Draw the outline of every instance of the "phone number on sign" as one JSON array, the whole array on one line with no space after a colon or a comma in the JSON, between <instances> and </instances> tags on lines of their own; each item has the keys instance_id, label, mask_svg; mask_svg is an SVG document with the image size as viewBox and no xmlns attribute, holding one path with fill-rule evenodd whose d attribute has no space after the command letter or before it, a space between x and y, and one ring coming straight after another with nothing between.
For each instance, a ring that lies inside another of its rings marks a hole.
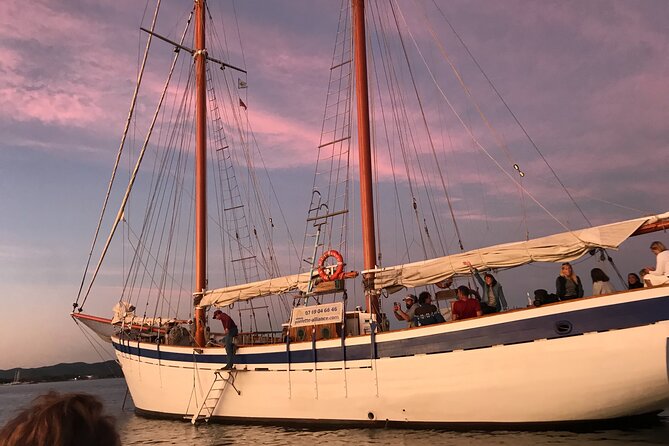
<instances>
[{"instance_id":1,"label":"phone number on sign","mask_svg":"<svg viewBox=\"0 0 669 446\"><path fill-rule=\"evenodd\" d=\"M325 314L334 312L338 311L338 307L326 307L324 308L318 308L305 310L304 313L305 316L311 316L319 314Z\"/></svg>"}]
</instances>

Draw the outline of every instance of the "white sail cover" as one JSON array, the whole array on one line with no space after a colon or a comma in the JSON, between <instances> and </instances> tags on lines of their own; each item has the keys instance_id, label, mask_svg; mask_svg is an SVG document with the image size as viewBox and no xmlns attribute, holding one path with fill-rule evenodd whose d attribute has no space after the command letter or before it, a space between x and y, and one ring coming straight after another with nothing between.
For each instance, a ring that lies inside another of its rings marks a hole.
<instances>
[{"instance_id":1,"label":"white sail cover","mask_svg":"<svg viewBox=\"0 0 669 446\"><path fill-rule=\"evenodd\" d=\"M562 262L575 260L594 248L616 248L642 225L669 218L669 212L656 216L646 217L548 236L527 241L503 244L434 259L374 270L374 289L387 289L392 292L398 291L403 287L417 287L436 283L456 275L469 275L469 268L463 263L468 260L476 269L503 268L515 267L533 262Z\"/></svg>"},{"instance_id":2,"label":"white sail cover","mask_svg":"<svg viewBox=\"0 0 669 446\"><path fill-rule=\"evenodd\" d=\"M296 290L307 291L309 280L309 273L304 273L287 276L279 277L251 283L241 284L223 288L207 291L204 295L200 305L205 306L213 306L222 307L238 301L243 301L259 297L271 295L276 295Z\"/></svg>"}]
</instances>

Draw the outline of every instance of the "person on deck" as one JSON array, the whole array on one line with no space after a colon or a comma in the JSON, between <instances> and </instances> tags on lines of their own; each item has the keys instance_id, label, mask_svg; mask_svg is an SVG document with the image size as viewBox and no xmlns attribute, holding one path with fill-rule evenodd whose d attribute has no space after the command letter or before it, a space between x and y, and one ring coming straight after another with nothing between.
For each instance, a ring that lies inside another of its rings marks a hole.
<instances>
[{"instance_id":1,"label":"person on deck","mask_svg":"<svg viewBox=\"0 0 669 446\"><path fill-rule=\"evenodd\" d=\"M580 279L574 272L570 263L566 262L562 264L560 276L556 280L556 293L560 300L569 300L583 297L584 293L583 287Z\"/></svg>"},{"instance_id":2,"label":"person on deck","mask_svg":"<svg viewBox=\"0 0 669 446\"><path fill-rule=\"evenodd\" d=\"M616 292L615 288L611 284L608 276L599 268L593 268L591 271L591 276L593 283L593 289L592 294L593 296L597 295L610 294Z\"/></svg>"},{"instance_id":3,"label":"person on deck","mask_svg":"<svg viewBox=\"0 0 669 446\"><path fill-rule=\"evenodd\" d=\"M669 283L669 252L663 243L655 240L650 246L651 251L656 255L656 267L646 267L645 269L647 272L643 279L646 284L650 286L655 286Z\"/></svg>"},{"instance_id":4,"label":"person on deck","mask_svg":"<svg viewBox=\"0 0 669 446\"><path fill-rule=\"evenodd\" d=\"M416 326L422 326L445 322L444 318L436 306L431 303L432 299L430 293L426 291L420 293L418 300L419 306L414 313L414 321Z\"/></svg>"},{"instance_id":5,"label":"person on deck","mask_svg":"<svg viewBox=\"0 0 669 446\"><path fill-rule=\"evenodd\" d=\"M457 292L458 300L453 303L452 312L452 320L458 320L477 317L482 315L481 307L479 301L470 297L470 289L466 286L462 285L457 288Z\"/></svg>"},{"instance_id":6,"label":"person on deck","mask_svg":"<svg viewBox=\"0 0 669 446\"><path fill-rule=\"evenodd\" d=\"M477 269L472 266L471 262L465 260L464 264L468 266L483 289L483 299L481 305L482 314L489 314L504 311L508 308L501 284L497 282L493 275L489 273L485 273L482 279Z\"/></svg>"},{"instance_id":7,"label":"person on deck","mask_svg":"<svg viewBox=\"0 0 669 446\"><path fill-rule=\"evenodd\" d=\"M216 310L213 315L214 319L220 320L224 328L225 338L224 337L226 351L227 363L223 370L229 370L233 368L234 360L234 349L233 340L238 334L238 329L235 323L230 316L220 310Z\"/></svg>"},{"instance_id":8,"label":"person on deck","mask_svg":"<svg viewBox=\"0 0 669 446\"><path fill-rule=\"evenodd\" d=\"M397 320L401 321L403 320L407 322L407 327L416 327L414 319L415 311L419 308L419 304L417 302L416 295L410 294L403 299L405 303L406 307L406 311L402 310L399 304L395 303L393 310L395 316Z\"/></svg>"},{"instance_id":9,"label":"person on deck","mask_svg":"<svg viewBox=\"0 0 669 446\"><path fill-rule=\"evenodd\" d=\"M648 275L648 271L645 267L641 269L638 274L641 280L641 281L644 285L644 287L649 285L648 284L645 279L645 275L646 277Z\"/></svg>"},{"instance_id":10,"label":"person on deck","mask_svg":"<svg viewBox=\"0 0 669 446\"><path fill-rule=\"evenodd\" d=\"M628 275L628 279L627 288L631 290L632 289L643 288L643 283L640 278L636 273L629 273Z\"/></svg>"}]
</instances>

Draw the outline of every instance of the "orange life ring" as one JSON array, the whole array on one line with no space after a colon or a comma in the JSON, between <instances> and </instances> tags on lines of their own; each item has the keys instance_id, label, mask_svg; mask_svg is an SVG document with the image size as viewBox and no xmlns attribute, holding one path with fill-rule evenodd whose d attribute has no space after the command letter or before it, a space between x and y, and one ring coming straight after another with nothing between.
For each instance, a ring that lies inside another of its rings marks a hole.
<instances>
[{"instance_id":1,"label":"orange life ring","mask_svg":"<svg viewBox=\"0 0 669 446\"><path fill-rule=\"evenodd\" d=\"M318 265L318 273L323 281L331 281L339 279L342 274L344 266L343 257L338 251L334 250L328 250L319 258ZM328 275L325 270L325 260L330 257L334 257L337 261L336 268L332 274Z\"/></svg>"}]
</instances>

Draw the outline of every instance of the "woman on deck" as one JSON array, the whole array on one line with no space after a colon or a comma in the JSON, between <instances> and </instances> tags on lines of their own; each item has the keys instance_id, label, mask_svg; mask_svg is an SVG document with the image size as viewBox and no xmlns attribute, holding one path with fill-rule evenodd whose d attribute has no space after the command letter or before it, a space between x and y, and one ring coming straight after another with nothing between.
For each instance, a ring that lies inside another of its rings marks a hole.
<instances>
[{"instance_id":1,"label":"woman on deck","mask_svg":"<svg viewBox=\"0 0 669 446\"><path fill-rule=\"evenodd\" d=\"M488 314L505 311L508 307L501 284L497 282L493 275L489 273L485 273L482 279L477 269L472 266L471 262L465 260L464 264L468 266L483 289L483 293L481 305L482 314Z\"/></svg>"},{"instance_id":2,"label":"woman on deck","mask_svg":"<svg viewBox=\"0 0 669 446\"><path fill-rule=\"evenodd\" d=\"M654 286L669 283L669 253L663 243L655 240L650 246L651 251L656 255L656 267L646 267L647 274L644 277L644 281L650 284L650 286Z\"/></svg>"},{"instance_id":3,"label":"woman on deck","mask_svg":"<svg viewBox=\"0 0 669 446\"><path fill-rule=\"evenodd\" d=\"M635 273L629 273L628 276L628 281L627 285L628 289L630 289L643 288L643 284L639 276Z\"/></svg>"},{"instance_id":4,"label":"woman on deck","mask_svg":"<svg viewBox=\"0 0 669 446\"><path fill-rule=\"evenodd\" d=\"M584 293L580 278L575 274L570 263L566 262L562 264L560 276L556 280L556 293L560 300L568 300L583 297Z\"/></svg>"},{"instance_id":5,"label":"woman on deck","mask_svg":"<svg viewBox=\"0 0 669 446\"><path fill-rule=\"evenodd\" d=\"M611 284L607 275L599 268L593 268L591 271L591 276L593 283L593 287L592 296L597 295L610 294L616 292L615 288Z\"/></svg>"}]
</instances>

